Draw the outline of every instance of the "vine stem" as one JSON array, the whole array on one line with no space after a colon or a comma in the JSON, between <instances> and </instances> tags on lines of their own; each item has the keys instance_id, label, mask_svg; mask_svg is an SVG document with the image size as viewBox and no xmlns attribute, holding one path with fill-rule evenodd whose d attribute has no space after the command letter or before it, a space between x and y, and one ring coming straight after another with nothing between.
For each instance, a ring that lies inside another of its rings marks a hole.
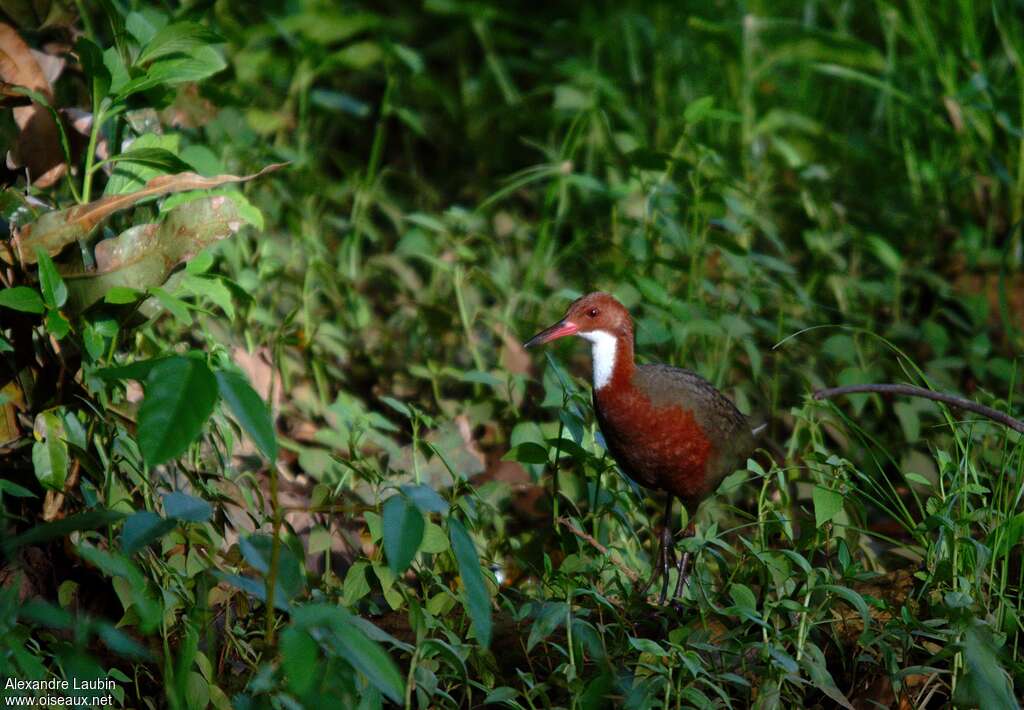
<instances>
[{"instance_id":1,"label":"vine stem","mask_svg":"<svg viewBox=\"0 0 1024 710\"><path fill-rule=\"evenodd\" d=\"M814 399L819 400L857 393L870 393L891 394L923 398L943 403L978 414L1018 432L1024 433L1024 421L1019 420L1003 412L956 395L938 392L911 385L893 384L862 384L823 389L814 392Z\"/></svg>"}]
</instances>

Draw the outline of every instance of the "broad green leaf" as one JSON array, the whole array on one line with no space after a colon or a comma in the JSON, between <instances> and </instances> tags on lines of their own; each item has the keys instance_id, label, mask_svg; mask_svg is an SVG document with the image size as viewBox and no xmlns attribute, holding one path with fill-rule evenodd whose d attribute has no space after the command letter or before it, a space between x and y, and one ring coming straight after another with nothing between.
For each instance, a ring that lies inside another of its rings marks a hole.
<instances>
[{"instance_id":1,"label":"broad green leaf","mask_svg":"<svg viewBox=\"0 0 1024 710\"><path fill-rule=\"evenodd\" d=\"M319 654L319 646L313 639L307 631L290 627L281 632L279 648L281 655L281 661L287 684L294 694L301 697L310 691L318 676L316 671Z\"/></svg>"},{"instance_id":2,"label":"broad green leaf","mask_svg":"<svg viewBox=\"0 0 1024 710\"><path fill-rule=\"evenodd\" d=\"M136 380L142 382L147 378L155 366L177 356L168 356L137 361L127 365L104 368L95 371L96 375L105 380Z\"/></svg>"},{"instance_id":3,"label":"broad green leaf","mask_svg":"<svg viewBox=\"0 0 1024 710\"><path fill-rule=\"evenodd\" d=\"M816 527L820 527L827 522L832 521L835 517L843 508L843 497L839 492L820 486L815 486L812 493L812 500L815 513Z\"/></svg>"},{"instance_id":4,"label":"broad green leaf","mask_svg":"<svg viewBox=\"0 0 1024 710\"><path fill-rule=\"evenodd\" d=\"M136 302L145 295L141 292L132 288L115 286L109 289L106 293L104 298L104 302L114 305L122 305Z\"/></svg>"},{"instance_id":5,"label":"broad green leaf","mask_svg":"<svg viewBox=\"0 0 1024 710\"><path fill-rule=\"evenodd\" d=\"M122 551L126 554L131 555L176 528L177 522L172 519L166 519L151 511L141 511L132 515L126 520L122 529L121 540Z\"/></svg>"},{"instance_id":6,"label":"broad green leaf","mask_svg":"<svg viewBox=\"0 0 1024 710\"><path fill-rule=\"evenodd\" d=\"M301 564L289 546L282 541L279 548L276 597L283 594L286 599L292 599L302 592L305 586L305 582L302 573ZM239 543L239 548L244 558L252 567L265 576L269 574L273 547L273 536L262 534L253 534L241 539Z\"/></svg>"},{"instance_id":7,"label":"broad green leaf","mask_svg":"<svg viewBox=\"0 0 1024 710\"><path fill-rule=\"evenodd\" d=\"M158 598L151 594L147 580L136 565L125 555L107 550L103 550L86 543L79 543L76 547L78 554L86 561L100 569L106 576L124 578L131 590L131 602L138 614L140 622L139 626L142 633L149 633L159 624L163 614L162 606Z\"/></svg>"},{"instance_id":8,"label":"broad green leaf","mask_svg":"<svg viewBox=\"0 0 1024 710\"><path fill-rule=\"evenodd\" d=\"M735 583L730 585L729 592L735 606L741 609L756 613L757 611L757 601L755 596L749 587L741 583Z\"/></svg>"},{"instance_id":9,"label":"broad green leaf","mask_svg":"<svg viewBox=\"0 0 1024 710\"><path fill-rule=\"evenodd\" d=\"M70 332L70 322L64 317L62 313L56 310L51 310L47 312L45 319L46 329L48 333L58 340L60 340Z\"/></svg>"},{"instance_id":10,"label":"broad green leaf","mask_svg":"<svg viewBox=\"0 0 1024 710\"><path fill-rule=\"evenodd\" d=\"M164 511L168 518L190 522L204 522L209 520L213 514L212 506L204 500L179 491L163 494Z\"/></svg>"},{"instance_id":11,"label":"broad green leaf","mask_svg":"<svg viewBox=\"0 0 1024 710\"><path fill-rule=\"evenodd\" d=\"M63 306L67 298L67 289L52 260L44 250L37 249L38 266L40 286L44 301L49 308L56 309Z\"/></svg>"},{"instance_id":12,"label":"broad green leaf","mask_svg":"<svg viewBox=\"0 0 1024 710\"><path fill-rule=\"evenodd\" d=\"M309 604L295 609L292 616L294 627L304 629L320 628L328 632L326 636L327 642L335 652L366 677L373 686L393 701L400 704L405 696L405 681L394 662L381 645L367 636L360 624L355 623L355 617L340 607L321 604Z\"/></svg>"},{"instance_id":13,"label":"broad green leaf","mask_svg":"<svg viewBox=\"0 0 1024 710\"><path fill-rule=\"evenodd\" d=\"M273 420L269 410L265 403L243 375L229 371L219 370L215 373L221 397L228 405L238 422L265 456L271 461L276 460L278 447Z\"/></svg>"},{"instance_id":14,"label":"broad green leaf","mask_svg":"<svg viewBox=\"0 0 1024 710\"><path fill-rule=\"evenodd\" d=\"M537 644L545 639L559 627L567 621L569 608L567 602L546 602L542 606L532 626L527 642L527 652L531 651Z\"/></svg>"},{"instance_id":15,"label":"broad green leaf","mask_svg":"<svg viewBox=\"0 0 1024 710\"><path fill-rule=\"evenodd\" d=\"M181 277L180 285L183 290L194 295L206 297L222 309L229 320L234 320L234 305L231 291L219 277L201 277L185 272ZM194 260L189 262L189 267L193 264ZM200 254L209 254L205 251Z\"/></svg>"},{"instance_id":16,"label":"broad green leaf","mask_svg":"<svg viewBox=\"0 0 1024 710\"><path fill-rule=\"evenodd\" d=\"M96 166L126 162L151 168L161 174L190 171L194 168L170 150L159 147L144 147L136 145L141 138L134 143L131 149L123 153L111 157L101 162ZM110 192L106 194L114 194Z\"/></svg>"},{"instance_id":17,"label":"broad green leaf","mask_svg":"<svg viewBox=\"0 0 1024 710\"><path fill-rule=\"evenodd\" d=\"M178 322L187 327L192 325L193 320L189 312L189 305L183 301L164 289L157 286L152 286L149 290L152 295L160 305L168 311Z\"/></svg>"},{"instance_id":18,"label":"broad green leaf","mask_svg":"<svg viewBox=\"0 0 1024 710\"><path fill-rule=\"evenodd\" d=\"M187 56L167 55L152 62L144 74L127 82L119 88L117 100L123 100L132 95L163 85L168 86L200 81L224 69L227 65L222 56L209 46L202 46L195 49Z\"/></svg>"},{"instance_id":19,"label":"broad green leaf","mask_svg":"<svg viewBox=\"0 0 1024 710\"><path fill-rule=\"evenodd\" d=\"M173 169L170 167L177 158L181 141L180 135L173 133L155 133L151 132L142 134L133 140L127 151L100 163L97 167L101 169L104 164L114 163L113 170L104 189L105 196L131 193L141 189L150 179L170 173L193 171L192 167L185 164ZM125 156L137 156L141 160L135 160Z\"/></svg>"},{"instance_id":20,"label":"broad green leaf","mask_svg":"<svg viewBox=\"0 0 1024 710\"><path fill-rule=\"evenodd\" d=\"M443 514L447 514L449 510L449 504L432 488L424 484L418 485L405 485L401 487L401 490L422 512L427 513L435 512Z\"/></svg>"},{"instance_id":21,"label":"broad green leaf","mask_svg":"<svg viewBox=\"0 0 1024 710\"><path fill-rule=\"evenodd\" d=\"M485 647L489 646L492 628L492 613L489 596L481 568L481 564L472 540L462 522L456 518L448 518L450 540L464 588L463 603L469 614L478 642Z\"/></svg>"},{"instance_id":22,"label":"broad green leaf","mask_svg":"<svg viewBox=\"0 0 1024 710\"><path fill-rule=\"evenodd\" d=\"M225 573L215 570L211 574L218 580L229 584L265 603L267 587L264 581L238 575ZM286 612L292 612L291 606L284 594L275 592L274 608Z\"/></svg>"},{"instance_id":23,"label":"broad green leaf","mask_svg":"<svg viewBox=\"0 0 1024 710\"><path fill-rule=\"evenodd\" d=\"M177 22L166 26L158 31L140 53L135 64L141 66L161 57L174 54L188 54L198 48L206 45L224 42L223 38L213 30L203 25L192 22Z\"/></svg>"},{"instance_id":24,"label":"broad green leaf","mask_svg":"<svg viewBox=\"0 0 1024 710\"><path fill-rule=\"evenodd\" d=\"M522 463L543 464L548 462L548 450L540 444L533 442L524 442L514 447L503 456L501 460L510 461L516 461Z\"/></svg>"},{"instance_id":25,"label":"broad green leaf","mask_svg":"<svg viewBox=\"0 0 1024 710\"><path fill-rule=\"evenodd\" d=\"M993 635L989 628L980 622L975 622L964 635L963 645L966 671L954 697L958 706L987 708L1016 708L1020 705L1014 695L1012 680L1000 661Z\"/></svg>"},{"instance_id":26,"label":"broad green leaf","mask_svg":"<svg viewBox=\"0 0 1024 710\"><path fill-rule=\"evenodd\" d=\"M138 443L147 465L155 466L179 455L197 438L212 412L218 396L217 380L205 362L195 358L175 356L163 360L153 367L146 379L144 398L138 412Z\"/></svg>"},{"instance_id":27,"label":"broad green leaf","mask_svg":"<svg viewBox=\"0 0 1024 710\"><path fill-rule=\"evenodd\" d=\"M804 644L804 654L801 663L814 685L832 700L836 706L854 710L854 707L846 696L840 691L828 669L826 658L820 648L812 642Z\"/></svg>"},{"instance_id":28,"label":"broad green leaf","mask_svg":"<svg viewBox=\"0 0 1024 710\"><path fill-rule=\"evenodd\" d=\"M650 654L657 657L666 657L670 654L656 642L650 639L645 638L631 637L629 640L629 645L642 653Z\"/></svg>"},{"instance_id":29,"label":"broad green leaf","mask_svg":"<svg viewBox=\"0 0 1024 710\"><path fill-rule=\"evenodd\" d=\"M69 465L68 447L64 439L64 422L57 409L49 409L37 415L34 424L34 436L36 440L33 446L32 459L36 477L43 486L52 490L63 491L65 481Z\"/></svg>"},{"instance_id":30,"label":"broad green leaf","mask_svg":"<svg viewBox=\"0 0 1024 710\"><path fill-rule=\"evenodd\" d=\"M4 494L16 497L28 497L37 498L36 494L29 490L11 481L4 479L0 479L0 498Z\"/></svg>"},{"instance_id":31,"label":"broad green leaf","mask_svg":"<svg viewBox=\"0 0 1024 710\"><path fill-rule=\"evenodd\" d=\"M93 42L84 35L76 41L75 49L84 72L91 84L91 94L95 106L109 93L111 85L111 74L104 62L103 51Z\"/></svg>"},{"instance_id":32,"label":"broad green leaf","mask_svg":"<svg viewBox=\"0 0 1024 710\"><path fill-rule=\"evenodd\" d=\"M384 549L387 557L389 567L397 574L404 572L415 556L422 541L424 530L424 522L422 512L403 495L399 493L394 495L384 503L382 513Z\"/></svg>"},{"instance_id":33,"label":"broad green leaf","mask_svg":"<svg viewBox=\"0 0 1024 710\"><path fill-rule=\"evenodd\" d=\"M710 112L714 105L715 97L709 95L697 99L688 104L684 111L684 121L688 124L694 124L702 120Z\"/></svg>"},{"instance_id":34,"label":"broad green leaf","mask_svg":"<svg viewBox=\"0 0 1024 710\"><path fill-rule=\"evenodd\" d=\"M870 614L866 602L861 594L847 587L839 585L819 585L816 589L827 591L837 595L846 601L860 613L863 622L862 635L868 633L870 626Z\"/></svg>"},{"instance_id":35,"label":"broad green leaf","mask_svg":"<svg viewBox=\"0 0 1024 710\"><path fill-rule=\"evenodd\" d=\"M45 311L45 305L38 291L31 288L23 286L17 286L0 290L0 307L5 307L17 311L41 314Z\"/></svg>"},{"instance_id":36,"label":"broad green leaf","mask_svg":"<svg viewBox=\"0 0 1024 710\"><path fill-rule=\"evenodd\" d=\"M15 550L25 545L36 544L58 538L64 537L72 532L83 530L91 530L103 528L124 518L125 514L117 511L104 509L96 509L75 514L61 520L34 526L24 533L15 537L6 539L0 542L0 546L8 556Z\"/></svg>"}]
</instances>

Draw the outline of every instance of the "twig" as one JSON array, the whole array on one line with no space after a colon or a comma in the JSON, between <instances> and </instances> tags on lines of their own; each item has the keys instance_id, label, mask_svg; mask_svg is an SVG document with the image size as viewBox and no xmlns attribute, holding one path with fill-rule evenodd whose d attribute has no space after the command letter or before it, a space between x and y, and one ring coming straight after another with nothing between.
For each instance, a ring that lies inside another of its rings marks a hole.
<instances>
[{"instance_id":1,"label":"twig","mask_svg":"<svg viewBox=\"0 0 1024 710\"><path fill-rule=\"evenodd\" d=\"M592 536L580 529L566 517L558 517L557 522L565 527L576 536L587 542L599 552L607 558L627 576L634 584L638 582L639 576L632 570L627 567L611 554L609 550Z\"/></svg>"},{"instance_id":2,"label":"twig","mask_svg":"<svg viewBox=\"0 0 1024 710\"><path fill-rule=\"evenodd\" d=\"M815 391L814 398L818 400L856 393L876 393L901 395L928 399L944 403L955 407L973 412L999 423L1020 433L1024 433L1024 422L996 409L975 402L962 397L934 391L910 385L892 384L863 384L824 389Z\"/></svg>"}]
</instances>

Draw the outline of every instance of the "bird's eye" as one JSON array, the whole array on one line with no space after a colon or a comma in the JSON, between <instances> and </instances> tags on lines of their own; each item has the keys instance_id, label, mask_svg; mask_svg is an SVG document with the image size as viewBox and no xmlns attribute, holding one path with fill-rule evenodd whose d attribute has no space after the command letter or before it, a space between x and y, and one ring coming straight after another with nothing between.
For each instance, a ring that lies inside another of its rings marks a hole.
<instances>
[{"instance_id":1,"label":"bird's eye","mask_svg":"<svg viewBox=\"0 0 1024 710\"><path fill-rule=\"evenodd\" d=\"M592 308L587 313L588 317L593 318L597 317L600 311L596 308Z\"/></svg>"}]
</instances>

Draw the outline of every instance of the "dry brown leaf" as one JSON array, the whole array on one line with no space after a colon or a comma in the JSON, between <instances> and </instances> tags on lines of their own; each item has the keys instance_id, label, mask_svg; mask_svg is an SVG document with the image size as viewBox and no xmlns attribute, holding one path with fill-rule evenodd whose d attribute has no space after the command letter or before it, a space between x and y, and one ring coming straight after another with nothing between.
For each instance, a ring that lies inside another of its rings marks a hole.
<instances>
[{"instance_id":1,"label":"dry brown leaf","mask_svg":"<svg viewBox=\"0 0 1024 710\"><path fill-rule=\"evenodd\" d=\"M499 325L497 331L502 341L502 346L500 354L500 362L503 369L513 374L528 375L531 371L532 360L519 339L503 325Z\"/></svg>"},{"instance_id":2,"label":"dry brown leaf","mask_svg":"<svg viewBox=\"0 0 1024 710\"><path fill-rule=\"evenodd\" d=\"M13 168L27 166L30 181L37 187L44 188L51 186L63 176L67 169L60 142L58 125L47 108L36 104L13 108L13 116L21 132L16 146L8 153L7 162ZM52 89L45 72L40 66L33 52L10 25L0 23L0 80L6 83L26 87L42 94L52 101ZM51 73L59 74L59 69L48 63Z\"/></svg>"},{"instance_id":3,"label":"dry brown leaf","mask_svg":"<svg viewBox=\"0 0 1024 710\"><path fill-rule=\"evenodd\" d=\"M66 245L88 236L99 223L113 213L131 206L142 199L183 191L210 189L224 184L244 182L281 168L288 163L270 164L255 174L245 176L223 175L206 177L190 172L159 176L149 180L141 190L126 194L111 195L87 204L45 214L19 231L12 242L23 263L36 263L35 251L37 247L43 249L52 256L60 252ZM0 258L6 258L1 252Z\"/></svg>"},{"instance_id":4,"label":"dry brown leaf","mask_svg":"<svg viewBox=\"0 0 1024 710\"><path fill-rule=\"evenodd\" d=\"M271 350L265 346L256 349L252 354L242 347L237 346L232 349L232 359L247 376L254 389L265 402L269 399L271 385L274 379ZM283 389L279 386L275 388L273 406L275 411L283 399Z\"/></svg>"}]
</instances>

